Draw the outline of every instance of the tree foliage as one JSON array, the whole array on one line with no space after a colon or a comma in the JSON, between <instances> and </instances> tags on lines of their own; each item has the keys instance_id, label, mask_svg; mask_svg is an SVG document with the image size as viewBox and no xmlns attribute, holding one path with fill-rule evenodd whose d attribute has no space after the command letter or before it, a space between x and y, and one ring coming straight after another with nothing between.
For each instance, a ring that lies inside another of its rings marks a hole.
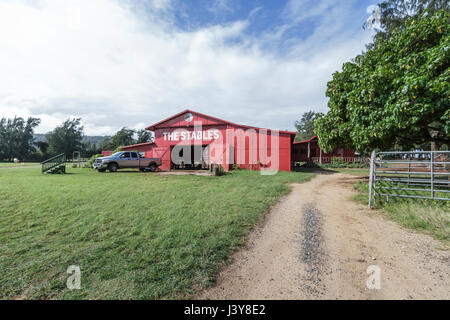
<instances>
[{"instance_id":1,"label":"tree foliage","mask_svg":"<svg viewBox=\"0 0 450 320\"><path fill-rule=\"evenodd\" d=\"M137 138L136 143L142 143L149 142L153 141L152 133L146 130L142 129L137 131Z\"/></svg>"},{"instance_id":2,"label":"tree foliage","mask_svg":"<svg viewBox=\"0 0 450 320\"><path fill-rule=\"evenodd\" d=\"M386 39L381 37L376 39L372 48L352 61L344 64L341 72L336 72L328 85L326 94L329 98L329 111L326 116L316 121L316 132L320 137L320 147L327 151L337 147L348 147L360 151L369 151L377 148L388 149L394 146L409 148L425 142L434 142L438 144L449 144L450 128L450 111L449 107L450 85L450 74L449 65L450 57L449 12L442 10L433 15L425 14L420 17L408 19L404 28L393 30L392 35Z\"/></svg>"},{"instance_id":3,"label":"tree foliage","mask_svg":"<svg viewBox=\"0 0 450 320\"><path fill-rule=\"evenodd\" d=\"M35 143L35 144L44 157L46 157L47 156L49 144L47 142L43 141L39 141Z\"/></svg>"},{"instance_id":4,"label":"tree foliage","mask_svg":"<svg viewBox=\"0 0 450 320\"><path fill-rule=\"evenodd\" d=\"M388 0L379 4L380 12L380 23L381 29L377 31L376 38L382 38L386 39L390 37L395 30L405 28L407 19L417 17L423 15L424 13L432 15L441 10L449 10L449 4L448 0Z\"/></svg>"},{"instance_id":5,"label":"tree foliage","mask_svg":"<svg viewBox=\"0 0 450 320\"><path fill-rule=\"evenodd\" d=\"M89 158L96 154L100 153L101 151L97 146L97 144L89 141L83 141L83 146L81 154L82 154L82 157L86 157Z\"/></svg>"},{"instance_id":6,"label":"tree foliage","mask_svg":"<svg viewBox=\"0 0 450 320\"><path fill-rule=\"evenodd\" d=\"M81 151L84 147L82 142L84 134L83 133L83 126L81 126L81 119L79 118L65 120L62 125L57 127L52 131L46 135L46 139L49 145L49 150L52 155L63 153L68 157L71 158L74 151Z\"/></svg>"},{"instance_id":7,"label":"tree foliage","mask_svg":"<svg viewBox=\"0 0 450 320\"><path fill-rule=\"evenodd\" d=\"M120 146L131 145L136 143L136 140L134 138L136 131L132 129L126 128L128 127L123 127L113 136L105 139L99 146L101 150L114 150Z\"/></svg>"},{"instance_id":8,"label":"tree foliage","mask_svg":"<svg viewBox=\"0 0 450 320\"><path fill-rule=\"evenodd\" d=\"M306 140L314 136L315 135L314 128L314 120L318 118L320 114L313 111L304 112L300 120L295 121L295 126L297 130L297 135L296 133L295 141L301 141Z\"/></svg>"},{"instance_id":9,"label":"tree foliage","mask_svg":"<svg viewBox=\"0 0 450 320\"><path fill-rule=\"evenodd\" d=\"M151 132L144 130L137 131L124 127L117 131L115 135L111 137L107 137L98 143L92 142L84 135L84 129L81 125L81 118L71 119L67 119L59 126L45 135L45 141L34 141L34 128L39 125L40 120L35 118L30 118L26 121L18 116L13 119L0 119L0 160L6 160L11 161L14 157L23 160L36 160L40 161L64 152L68 158L72 157L74 151L79 151L82 157L90 157L104 150L116 150L122 146L153 141L153 137Z\"/></svg>"},{"instance_id":10,"label":"tree foliage","mask_svg":"<svg viewBox=\"0 0 450 320\"><path fill-rule=\"evenodd\" d=\"M12 119L1 118L0 123L0 159L12 160L13 158L17 158L20 160L24 160L29 154L35 150L33 144L34 140L33 136L34 128L38 126L41 120L37 118L29 117L26 121L20 117L15 117Z\"/></svg>"}]
</instances>

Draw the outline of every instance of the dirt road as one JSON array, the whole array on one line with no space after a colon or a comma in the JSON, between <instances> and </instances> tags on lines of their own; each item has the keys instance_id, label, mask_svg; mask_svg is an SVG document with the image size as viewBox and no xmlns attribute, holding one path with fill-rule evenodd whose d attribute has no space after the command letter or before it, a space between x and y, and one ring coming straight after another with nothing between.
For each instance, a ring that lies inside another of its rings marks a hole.
<instances>
[{"instance_id":1,"label":"dirt road","mask_svg":"<svg viewBox=\"0 0 450 320\"><path fill-rule=\"evenodd\" d=\"M444 245L428 236L402 228L349 199L354 192L352 186L357 178L342 174L319 175L307 183L293 185L292 192L271 209L262 225L251 233L245 247L232 256L232 262L220 274L216 286L201 292L197 298L204 299L433 299L450 299L450 252L442 249ZM377 273L366 273L369 266L380 271L380 282L374 281L372 285L380 284L380 289L368 289L366 282L371 275L375 277Z\"/></svg>"}]
</instances>

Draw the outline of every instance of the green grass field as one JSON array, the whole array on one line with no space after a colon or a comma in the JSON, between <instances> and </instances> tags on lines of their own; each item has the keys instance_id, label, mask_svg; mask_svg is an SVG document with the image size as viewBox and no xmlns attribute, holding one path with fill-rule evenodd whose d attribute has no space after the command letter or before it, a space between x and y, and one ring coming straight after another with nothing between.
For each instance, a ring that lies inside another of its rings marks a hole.
<instances>
[{"instance_id":1,"label":"green grass field","mask_svg":"<svg viewBox=\"0 0 450 320\"><path fill-rule=\"evenodd\" d=\"M187 297L199 288L211 285L217 272L232 251L241 244L245 236L272 204L289 191L288 183L307 181L313 174L304 172L280 173L274 176L261 176L258 172L236 171L221 177L209 176L181 176L134 172L98 173L90 169L74 169L67 165L68 175L41 175L40 168L12 169L0 169L0 298L11 298L21 295L27 299L167 299ZM66 289L67 269L70 265L78 265L81 269L81 290Z\"/></svg>"},{"instance_id":2,"label":"green grass field","mask_svg":"<svg viewBox=\"0 0 450 320\"><path fill-rule=\"evenodd\" d=\"M41 163L31 162L18 163L8 162L0 162L0 168L20 167L25 166L39 166L40 164Z\"/></svg>"},{"instance_id":3,"label":"green grass field","mask_svg":"<svg viewBox=\"0 0 450 320\"><path fill-rule=\"evenodd\" d=\"M348 174L356 176L367 177L369 176L369 168L336 168L332 169L328 169L331 170L336 171L342 173Z\"/></svg>"}]
</instances>

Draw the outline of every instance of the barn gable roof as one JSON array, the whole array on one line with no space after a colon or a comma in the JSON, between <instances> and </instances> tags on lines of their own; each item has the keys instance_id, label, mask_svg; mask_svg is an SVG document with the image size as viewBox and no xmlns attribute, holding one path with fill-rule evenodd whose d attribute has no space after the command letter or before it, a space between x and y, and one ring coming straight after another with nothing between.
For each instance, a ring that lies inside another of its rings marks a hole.
<instances>
[{"instance_id":1,"label":"barn gable roof","mask_svg":"<svg viewBox=\"0 0 450 320\"><path fill-rule=\"evenodd\" d=\"M192 110L187 109L183 111L165 119L154 124L145 129L153 131L158 128L167 128L174 127L187 126L192 125L194 121L201 121L205 125L214 125L227 124L227 122L223 120L206 115ZM188 121L187 122L185 116L191 114L194 118Z\"/></svg>"},{"instance_id":2,"label":"barn gable roof","mask_svg":"<svg viewBox=\"0 0 450 320\"><path fill-rule=\"evenodd\" d=\"M189 113L194 116L194 121L200 120L206 125L228 125L250 129L263 129L261 128L238 124L211 116L198 112L191 110L187 109L183 111L172 116L147 127L146 130L153 131L158 128L163 128L185 126L190 125L190 122L187 122L184 117ZM278 132L293 135L297 134L295 132L287 131L280 131ZM265 130L272 131L272 129L267 129Z\"/></svg>"}]
</instances>

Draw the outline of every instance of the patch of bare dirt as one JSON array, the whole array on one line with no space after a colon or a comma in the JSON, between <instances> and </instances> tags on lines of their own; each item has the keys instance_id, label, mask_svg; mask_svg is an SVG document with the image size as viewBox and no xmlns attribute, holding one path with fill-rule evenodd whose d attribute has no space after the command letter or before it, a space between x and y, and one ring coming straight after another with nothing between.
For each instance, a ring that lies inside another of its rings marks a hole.
<instances>
[{"instance_id":1,"label":"patch of bare dirt","mask_svg":"<svg viewBox=\"0 0 450 320\"><path fill-rule=\"evenodd\" d=\"M233 255L231 263L223 269L218 278L217 285L200 293L196 298L203 299L450 299L450 252L442 250L442 244L428 236L403 228L348 199L355 193L352 187L357 178L343 174L319 175L307 183L293 185L292 192L271 209L262 225L250 234L244 248ZM367 289L366 282L369 276L366 269L373 264L381 269L381 289Z\"/></svg>"}]
</instances>

